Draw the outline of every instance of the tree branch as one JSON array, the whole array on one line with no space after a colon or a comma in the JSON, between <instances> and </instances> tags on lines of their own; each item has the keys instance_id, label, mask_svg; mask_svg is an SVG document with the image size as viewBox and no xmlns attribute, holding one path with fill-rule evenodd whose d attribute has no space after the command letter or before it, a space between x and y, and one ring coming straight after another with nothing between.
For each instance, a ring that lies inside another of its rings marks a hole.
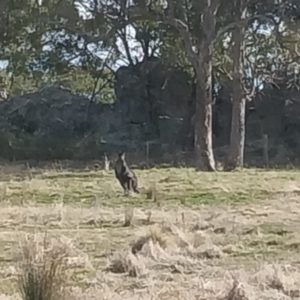
<instances>
[{"instance_id":1,"label":"tree branch","mask_svg":"<svg viewBox=\"0 0 300 300\"><path fill-rule=\"evenodd\" d=\"M139 8L134 7L131 9L127 9L128 19L123 18L123 20L118 21L118 23L113 25L108 31L103 34L95 36L88 33L83 30L80 31L66 26L60 22L54 21L48 22L55 27L52 30L58 31L63 30L70 34L75 35L85 40L85 42L89 44L92 43L104 42L109 40L115 36L116 36L117 32L122 29L128 25L137 21L142 21L146 19L156 21L162 21L158 15L140 10ZM107 16L106 14L106 18L108 18ZM115 21L114 19L111 21Z\"/></svg>"},{"instance_id":2,"label":"tree branch","mask_svg":"<svg viewBox=\"0 0 300 300\"><path fill-rule=\"evenodd\" d=\"M213 16L214 15L217 13L217 12L221 4L221 0L210 0L207 2L207 6L210 2L210 5L208 6Z\"/></svg>"},{"instance_id":3,"label":"tree branch","mask_svg":"<svg viewBox=\"0 0 300 300\"><path fill-rule=\"evenodd\" d=\"M122 41L122 43L123 43L126 55L129 62L129 65L133 66L134 64L130 51L130 50L127 39L126 31L125 27L124 29L123 27L124 31L122 29L119 33L118 31L117 34Z\"/></svg>"},{"instance_id":4,"label":"tree branch","mask_svg":"<svg viewBox=\"0 0 300 300\"><path fill-rule=\"evenodd\" d=\"M181 20L180 20L175 17L174 8L172 1L173 0L168 0L169 14L165 19L166 22L177 30L180 35L183 39L188 56L193 66L196 67L197 65L197 55L195 51L193 50L195 46L194 45L192 41L192 36L189 30L188 25Z\"/></svg>"},{"instance_id":5,"label":"tree branch","mask_svg":"<svg viewBox=\"0 0 300 300\"><path fill-rule=\"evenodd\" d=\"M221 35L222 36L225 33L232 30L235 26L239 26L244 27L251 21L253 21L256 19L262 20L269 21L276 25L277 25L273 19L273 18L263 15L256 15L244 19L239 22L233 22L225 26L218 30L217 34L216 32L215 40L219 39Z\"/></svg>"}]
</instances>

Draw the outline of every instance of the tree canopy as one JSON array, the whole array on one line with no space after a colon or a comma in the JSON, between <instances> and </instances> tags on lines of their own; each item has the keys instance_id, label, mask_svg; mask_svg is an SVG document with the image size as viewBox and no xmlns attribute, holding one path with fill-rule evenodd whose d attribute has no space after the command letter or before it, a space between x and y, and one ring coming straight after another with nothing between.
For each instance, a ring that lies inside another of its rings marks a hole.
<instances>
[{"instance_id":1,"label":"tree canopy","mask_svg":"<svg viewBox=\"0 0 300 300\"><path fill-rule=\"evenodd\" d=\"M121 65L133 65L154 56L160 58L166 67L174 67L187 70L193 75L193 70L180 32L170 25L170 3L177 23L181 31L188 27L190 43L193 47L197 47L197 39L201 37L201 18L206 6L200 1L185 0L177 1L129 1L125 0L105 1L72 1L62 0L36 1L28 0L26 1L4 1L1 5L1 64L3 70L1 74L1 86L11 95L29 92L54 81L72 82L72 90L81 93L94 93L111 86L113 73ZM272 0L263 2L251 0L245 2L247 6L247 15L241 26L245 26L245 39L246 47L244 63L244 75L248 84L254 84L262 88L273 81L278 85L283 71L288 75L287 87L297 86L296 80L299 61L299 1L280 1ZM233 21L232 6L226 2L220 2L217 14L217 36L214 42L213 63L213 70L215 81L228 86L232 83L231 28ZM108 96L98 97L106 100L114 95L107 90Z\"/></svg>"}]
</instances>

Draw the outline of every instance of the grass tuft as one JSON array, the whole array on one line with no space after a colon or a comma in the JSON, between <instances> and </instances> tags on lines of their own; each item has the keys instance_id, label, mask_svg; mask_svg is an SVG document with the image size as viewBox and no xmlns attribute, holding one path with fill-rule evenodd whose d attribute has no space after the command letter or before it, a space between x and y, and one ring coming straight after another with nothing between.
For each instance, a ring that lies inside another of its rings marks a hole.
<instances>
[{"instance_id":1,"label":"grass tuft","mask_svg":"<svg viewBox=\"0 0 300 300\"><path fill-rule=\"evenodd\" d=\"M136 277L140 276L143 272L144 266L133 254L127 251L123 251L119 253L109 262L108 268L107 266L106 271L107 271L118 274L126 273L131 277Z\"/></svg>"},{"instance_id":2,"label":"grass tuft","mask_svg":"<svg viewBox=\"0 0 300 300\"><path fill-rule=\"evenodd\" d=\"M239 281L235 280L233 283L232 287L224 298L221 299L224 300L247 300L249 299L246 294L246 292L243 286Z\"/></svg>"},{"instance_id":3,"label":"grass tuft","mask_svg":"<svg viewBox=\"0 0 300 300\"><path fill-rule=\"evenodd\" d=\"M19 288L24 300L59 300L64 299L65 286L66 280L66 269L67 271L66 259L68 255L68 250L66 246L57 241L46 241L46 235L44 241L39 241L35 235L26 235L21 245L20 262Z\"/></svg>"},{"instance_id":4,"label":"grass tuft","mask_svg":"<svg viewBox=\"0 0 300 300\"><path fill-rule=\"evenodd\" d=\"M147 235L145 236L143 236L138 239L132 244L131 251L134 255L135 254L142 250L143 246L149 241L151 240L154 244L157 243L163 249L165 249L168 245L169 239L163 233L161 229L156 227L151 227Z\"/></svg>"}]
</instances>

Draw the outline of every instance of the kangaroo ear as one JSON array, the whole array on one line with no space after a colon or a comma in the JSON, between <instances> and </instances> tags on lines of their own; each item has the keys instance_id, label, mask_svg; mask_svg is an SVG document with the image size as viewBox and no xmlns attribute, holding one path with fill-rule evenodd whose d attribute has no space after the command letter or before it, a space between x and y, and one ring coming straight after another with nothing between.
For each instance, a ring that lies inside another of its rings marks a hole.
<instances>
[{"instance_id":1,"label":"kangaroo ear","mask_svg":"<svg viewBox=\"0 0 300 300\"><path fill-rule=\"evenodd\" d=\"M125 159L125 152L123 151L119 153L119 157L122 159Z\"/></svg>"}]
</instances>

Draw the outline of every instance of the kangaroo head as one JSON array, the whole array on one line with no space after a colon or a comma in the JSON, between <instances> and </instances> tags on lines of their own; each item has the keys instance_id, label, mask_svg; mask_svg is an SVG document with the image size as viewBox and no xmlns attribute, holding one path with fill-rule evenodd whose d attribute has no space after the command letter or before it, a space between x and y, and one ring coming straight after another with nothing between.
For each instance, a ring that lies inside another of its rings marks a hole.
<instances>
[{"instance_id":1,"label":"kangaroo head","mask_svg":"<svg viewBox=\"0 0 300 300\"><path fill-rule=\"evenodd\" d=\"M122 161L125 161L125 152L121 151L123 152L121 152L118 154L118 158Z\"/></svg>"}]
</instances>

